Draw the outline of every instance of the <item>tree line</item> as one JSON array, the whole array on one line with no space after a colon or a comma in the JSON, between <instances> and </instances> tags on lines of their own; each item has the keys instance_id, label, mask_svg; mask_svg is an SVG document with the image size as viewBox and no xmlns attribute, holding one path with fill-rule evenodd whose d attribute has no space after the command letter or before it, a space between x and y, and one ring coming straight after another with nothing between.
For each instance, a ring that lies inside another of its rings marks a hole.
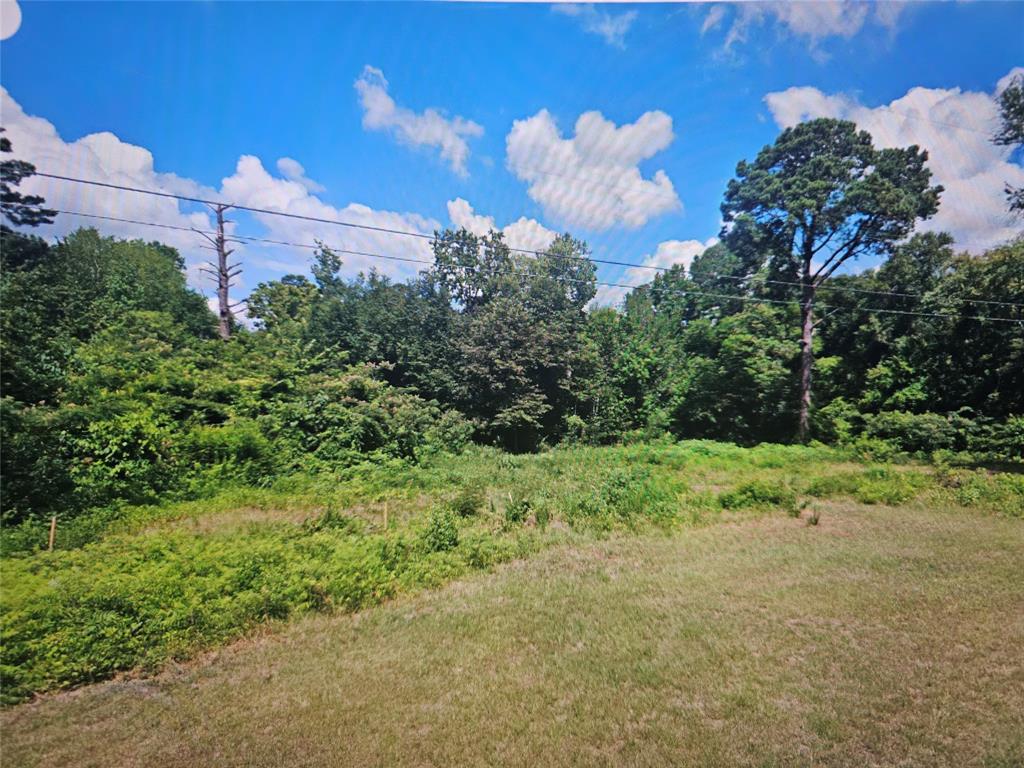
<instances>
[{"instance_id":1,"label":"tree line","mask_svg":"<svg viewBox=\"0 0 1024 768\"><path fill-rule=\"evenodd\" d=\"M1024 241L1010 242L978 256L959 253L948 234L913 232L940 207L942 188L932 184L927 152L917 147L877 150L870 135L845 120L819 119L790 128L738 170L724 193L722 238L685 268L676 266L628 294L622 308L592 308L598 281L586 242L564 233L542 254L511 250L500 232L441 231L432 242L434 261L414 279L398 283L374 271L345 280L340 256L321 244L310 273L259 284L247 299L254 330L240 327L224 342L204 299L186 286L180 254L161 243L117 239L83 228L51 245L23 229L53 218L41 199L20 196L16 185L34 170L26 162L3 161L3 214L21 232L3 226L0 323L3 504L5 520L178 494L195 496L226 482L266 483L293 471L335 471L367 461L415 461L432 451L457 449L471 440L523 452L564 442L607 443L664 436L729 440L743 444L815 440L863 444L876 451L968 451L1003 460L1024 456ZM840 268L869 255L881 265L855 274Z\"/></svg>"}]
</instances>

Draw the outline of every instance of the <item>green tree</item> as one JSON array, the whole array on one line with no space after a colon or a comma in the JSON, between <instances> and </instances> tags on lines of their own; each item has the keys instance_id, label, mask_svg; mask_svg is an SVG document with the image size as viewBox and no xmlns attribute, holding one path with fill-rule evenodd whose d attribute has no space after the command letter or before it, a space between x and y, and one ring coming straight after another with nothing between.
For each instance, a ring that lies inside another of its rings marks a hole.
<instances>
[{"instance_id":1,"label":"green tree","mask_svg":"<svg viewBox=\"0 0 1024 768\"><path fill-rule=\"evenodd\" d=\"M993 139L997 145L1013 147L1017 151L1024 145L1024 77L1017 75L999 95L999 104L1001 123L1000 128ZM1008 184L1005 189L1010 210L1024 215L1024 188L1015 188Z\"/></svg>"},{"instance_id":2,"label":"green tree","mask_svg":"<svg viewBox=\"0 0 1024 768\"><path fill-rule=\"evenodd\" d=\"M15 189L26 178L36 173L35 165L21 160L11 159L0 161L0 211L9 222L16 226L37 226L51 223L56 215L56 211L43 208L44 198L37 195L23 195ZM13 148L9 138L0 136L0 152L12 154ZM0 128L0 134L6 129Z\"/></svg>"},{"instance_id":3,"label":"green tree","mask_svg":"<svg viewBox=\"0 0 1024 768\"><path fill-rule=\"evenodd\" d=\"M52 401L60 388L75 347L133 310L166 312L195 336L212 334L213 318L203 297L186 286L181 255L167 245L102 237L95 229L80 229L47 250L43 259L0 274L0 345L6 362L0 374L4 393L22 402Z\"/></svg>"},{"instance_id":4,"label":"green tree","mask_svg":"<svg viewBox=\"0 0 1024 768\"><path fill-rule=\"evenodd\" d=\"M930 185L931 172L926 165L928 154L916 147L877 150L868 132L858 131L852 122L822 118L787 128L772 145L764 147L752 163L741 161L726 191L722 211L726 227L722 234L727 242L755 232L775 273L796 275L800 284L801 326L797 438L802 441L809 437L812 390L814 309L818 288L844 264L861 256L887 254L895 244L909 234L918 220L928 218L936 212L942 187Z\"/></svg>"},{"instance_id":5,"label":"green tree","mask_svg":"<svg viewBox=\"0 0 1024 768\"><path fill-rule=\"evenodd\" d=\"M318 288L304 276L296 275L286 275L279 281L260 283L250 294L246 303L248 316L253 320L258 328L270 331L304 327L309 321L318 292Z\"/></svg>"},{"instance_id":6,"label":"green tree","mask_svg":"<svg viewBox=\"0 0 1024 768\"><path fill-rule=\"evenodd\" d=\"M515 450L533 450L542 439L559 440L566 427L566 418L577 398L572 371L581 364L582 333L585 323L585 306L595 294L595 272L585 244L565 234L555 239L546 252L535 256L513 253L498 231L481 238L462 230L439 233L434 243L435 264L425 278L458 308L451 339L456 355L455 400L464 412L479 423L482 437Z\"/></svg>"},{"instance_id":7,"label":"green tree","mask_svg":"<svg viewBox=\"0 0 1024 768\"><path fill-rule=\"evenodd\" d=\"M502 233L493 231L481 238L464 229L437 232L433 241L434 261L430 274L437 283L445 288L454 301L466 312L471 312L487 303L507 287L512 276L513 264L512 252L504 241Z\"/></svg>"}]
</instances>

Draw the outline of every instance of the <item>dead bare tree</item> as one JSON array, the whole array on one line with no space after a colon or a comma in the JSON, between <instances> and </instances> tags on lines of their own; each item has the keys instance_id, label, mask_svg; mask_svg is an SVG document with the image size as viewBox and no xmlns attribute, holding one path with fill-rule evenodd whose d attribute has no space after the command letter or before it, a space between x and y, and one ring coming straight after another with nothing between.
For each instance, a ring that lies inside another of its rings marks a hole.
<instances>
[{"instance_id":1,"label":"dead bare tree","mask_svg":"<svg viewBox=\"0 0 1024 768\"><path fill-rule=\"evenodd\" d=\"M229 290L234 283L233 279L242 273L241 262L228 263L228 258L235 250L227 248L228 239L225 235L225 222L224 213L232 206L221 204L211 205L216 215L217 225L216 231L213 235L199 230L194 230L211 244L205 247L214 251L217 255L217 263L209 262L199 270L214 277L216 282L218 303L218 332L222 339L230 339L233 308L245 302L230 303Z\"/></svg>"}]
</instances>

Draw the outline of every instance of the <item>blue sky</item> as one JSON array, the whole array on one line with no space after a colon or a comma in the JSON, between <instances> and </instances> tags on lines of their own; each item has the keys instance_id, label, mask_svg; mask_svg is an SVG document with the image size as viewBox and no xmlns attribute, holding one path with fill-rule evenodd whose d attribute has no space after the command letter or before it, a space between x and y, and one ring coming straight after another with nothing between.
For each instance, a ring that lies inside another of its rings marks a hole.
<instances>
[{"instance_id":1,"label":"blue sky","mask_svg":"<svg viewBox=\"0 0 1024 768\"><path fill-rule=\"evenodd\" d=\"M688 260L718 233L721 194L738 160L751 157L787 123L823 114L854 118L884 144L920 143L930 149L935 176L950 190L933 227L952 230L963 247L978 251L1013 233L1001 203L1002 184L1022 177L1020 158L987 142L995 119L993 94L1024 61L1024 4L991 2L884 4L832 3L549 6L544 4L404 3L21 3L19 25L6 9L0 56L4 122L18 155L46 170L174 191L200 192L237 202L429 232L433 226L515 226L507 236L526 247L542 247L552 231L573 231L604 258L662 264ZM37 179L32 181L55 206L172 224L208 225L208 215L192 206L79 189ZM354 250L423 255L424 243L238 214L237 232L307 242L316 236ZM308 251L245 245L246 288L289 271L304 271ZM198 236L108 223L104 232L168 239L196 263ZM641 283L650 273L602 267L601 278ZM355 257L351 269L376 266L401 278L411 267ZM85 220L64 217L47 235L62 234ZM613 302L622 292L605 290L602 297Z\"/></svg>"}]
</instances>

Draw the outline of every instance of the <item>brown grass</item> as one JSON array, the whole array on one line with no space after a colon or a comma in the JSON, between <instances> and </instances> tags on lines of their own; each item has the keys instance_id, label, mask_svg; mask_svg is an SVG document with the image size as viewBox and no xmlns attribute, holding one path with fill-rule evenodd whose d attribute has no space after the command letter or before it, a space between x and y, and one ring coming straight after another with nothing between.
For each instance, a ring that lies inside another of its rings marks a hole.
<instances>
[{"instance_id":1,"label":"brown grass","mask_svg":"<svg viewBox=\"0 0 1024 768\"><path fill-rule=\"evenodd\" d=\"M679 765L725 766L1024 766L1024 526L1021 521L920 507L885 508L822 502L819 526L779 515L662 536L627 537L546 551L534 558L354 615L308 618L262 634L149 680L121 680L50 697L3 712L3 764L16 765L220 766Z\"/></svg>"}]
</instances>

